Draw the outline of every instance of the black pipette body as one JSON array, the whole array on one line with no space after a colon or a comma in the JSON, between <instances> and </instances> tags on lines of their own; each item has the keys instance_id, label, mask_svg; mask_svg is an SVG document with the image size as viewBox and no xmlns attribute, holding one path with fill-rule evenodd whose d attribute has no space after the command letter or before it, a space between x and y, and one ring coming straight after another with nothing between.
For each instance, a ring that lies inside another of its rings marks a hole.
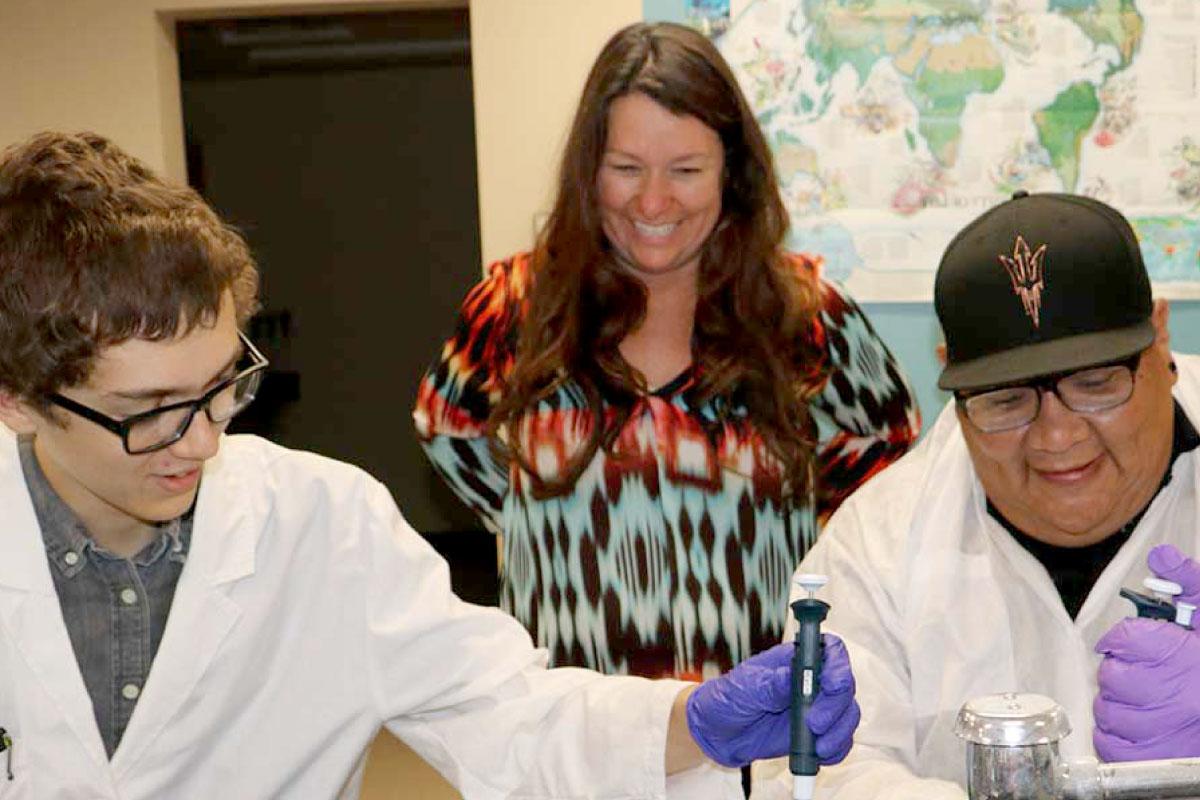
<instances>
[{"instance_id":1,"label":"black pipette body","mask_svg":"<svg viewBox=\"0 0 1200 800\"><path fill-rule=\"evenodd\" d=\"M792 696L790 721L791 739L789 765L791 773L798 776L816 776L819 766L815 745L815 737L804 721L819 689L824 650L820 627L830 608L828 604L810 597L797 600L790 605L798 624L792 667Z\"/></svg>"}]
</instances>

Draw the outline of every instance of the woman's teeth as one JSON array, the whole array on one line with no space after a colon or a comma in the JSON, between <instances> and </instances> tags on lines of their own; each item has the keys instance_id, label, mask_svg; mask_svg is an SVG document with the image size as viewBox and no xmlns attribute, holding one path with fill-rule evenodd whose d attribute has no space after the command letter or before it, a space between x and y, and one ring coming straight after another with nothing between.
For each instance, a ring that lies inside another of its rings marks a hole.
<instances>
[{"instance_id":1,"label":"woman's teeth","mask_svg":"<svg viewBox=\"0 0 1200 800\"><path fill-rule=\"evenodd\" d=\"M650 225L640 222L633 223L639 234L647 236L658 237L663 237L671 233L677 227L677 223L669 223L658 225Z\"/></svg>"}]
</instances>

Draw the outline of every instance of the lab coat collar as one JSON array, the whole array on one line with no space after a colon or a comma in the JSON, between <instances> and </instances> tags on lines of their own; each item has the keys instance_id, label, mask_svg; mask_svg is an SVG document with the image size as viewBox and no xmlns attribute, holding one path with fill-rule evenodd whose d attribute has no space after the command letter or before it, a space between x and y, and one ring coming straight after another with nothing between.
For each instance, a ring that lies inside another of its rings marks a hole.
<instances>
[{"instance_id":1,"label":"lab coat collar","mask_svg":"<svg viewBox=\"0 0 1200 800\"><path fill-rule=\"evenodd\" d=\"M205 467L194 519L192 548L178 584L164 636L133 716L110 765L95 723L91 705L62 617L32 504L21 471L15 437L6 430L0 431L0 532L0 623L20 654L32 666L105 781L128 772L187 700L242 612L238 604L229 597L229 585L254 573L256 552L267 501L260 491L255 497L246 479L252 467L228 452L228 441L223 438L221 451Z\"/></svg>"},{"instance_id":2,"label":"lab coat collar","mask_svg":"<svg viewBox=\"0 0 1200 800\"><path fill-rule=\"evenodd\" d=\"M39 526L20 466L16 438L6 429L0 427L0 533L0 629L13 644L19 657L28 662L56 704L59 712L102 775L106 770L107 759L103 743L95 724L91 702L77 665L50 574Z\"/></svg>"},{"instance_id":3,"label":"lab coat collar","mask_svg":"<svg viewBox=\"0 0 1200 800\"><path fill-rule=\"evenodd\" d=\"M230 586L254 573L257 547L267 509L264 493L250 491L251 466L238 458L230 439L223 436L221 451L205 465L195 512L191 549L177 587L164 635L140 699L124 735L112 759L112 770L118 780L132 771L165 726L192 697L196 687L242 613L241 605L231 597Z\"/></svg>"},{"instance_id":4,"label":"lab coat collar","mask_svg":"<svg viewBox=\"0 0 1200 800\"><path fill-rule=\"evenodd\" d=\"M252 480L251 467L233 453L230 437L222 437L222 446L217 455L205 464L195 508L191 546L181 582L190 577L203 585L214 586L235 581L253 574L258 543L263 527L250 521L265 514L261 494L249 491Z\"/></svg>"},{"instance_id":5,"label":"lab coat collar","mask_svg":"<svg viewBox=\"0 0 1200 800\"><path fill-rule=\"evenodd\" d=\"M7 589L53 595L53 589L36 515L24 479L19 460L17 438L0 424L0 508L3 512L0 516L0 589Z\"/></svg>"},{"instance_id":6,"label":"lab coat collar","mask_svg":"<svg viewBox=\"0 0 1200 800\"><path fill-rule=\"evenodd\" d=\"M248 491L246 478L249 466L226 454L227 437L223 437L221 451L205 465L197 502L191 550L181 583L186 579L208 585L227 583L253 574L261 525L246 525L249 515L264 511ZM0 508L5 512L0 518L0 587L45 595L54 594L38 523L20 466L16 438L6 429L0 429Z\"/></svg>"}]
</instances>

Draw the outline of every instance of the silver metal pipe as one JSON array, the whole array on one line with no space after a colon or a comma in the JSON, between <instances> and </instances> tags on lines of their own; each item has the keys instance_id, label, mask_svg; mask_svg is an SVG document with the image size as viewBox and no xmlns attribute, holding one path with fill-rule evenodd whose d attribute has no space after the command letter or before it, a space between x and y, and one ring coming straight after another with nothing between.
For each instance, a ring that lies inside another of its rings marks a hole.
<instances>
[{"instance_id":1,"label":"silver metal pipe","mask_svg":"<svg viewBox=\"0 0 1200 800\"><path fill-rule=\"evenodd\" d=\"M1160 800L1187 798L1200 799L1200 758L1149 761L1114 763L1101 763L1091 759L1071 762L1063 765L1061 776L1062 800Z\"/></svg>"}]
</instances>

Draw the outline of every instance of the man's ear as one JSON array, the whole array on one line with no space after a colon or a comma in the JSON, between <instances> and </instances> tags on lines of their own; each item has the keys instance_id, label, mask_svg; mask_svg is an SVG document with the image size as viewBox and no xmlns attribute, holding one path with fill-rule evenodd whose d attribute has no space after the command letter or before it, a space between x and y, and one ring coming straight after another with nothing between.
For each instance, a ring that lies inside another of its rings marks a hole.
<instances>
[{"instance_id":1,"label":"man's ear","mask_svg":"<svg viewBox=\"0 0 1200 800\"><path fill-rule=\"evenodd\" d=\"M1169 306L1166 300L1161 298L1154 301L1151 320L1155 330L1155 338L1151 346L1161 358L1163 363L1169 365L1171 372L1171 381L1172 385L1178 380L1178 376L1170 348L1169 321Z\"/></svg>"},{"instance_id":2,"label":"man's ear","mask_svg":"<svg viewBox=\"0 0 1200 800\"><path fill-rule=\"evenodd\" d=\"M935 347L935 355L940 365L944 368L947 362L947 347L945 342L940 342Z\"/></svg>"},{"instance_id":3,"label":"man's ear","mask_svg":"<svg viewBox=\"0 0 1200 800\"><path fill-rule=\"evenodd\" d=\"M1153 301L1151 320L1156 332L1154 345L1163 347L1165 352L1169 354L1169 306L1167 300L1160 298Z\"/></svg>"},{"instance_id":4,"label":"man's ear","mask_svg":"<svg viewBox=\"0 0 1200 800\"><path fill-rule=\"evenodd\" d=\"M0 421L16 434L33 434L36 429L36 419L31 409L15 395L5 389L0 388Z\"/></svg>"}]
</instances>

